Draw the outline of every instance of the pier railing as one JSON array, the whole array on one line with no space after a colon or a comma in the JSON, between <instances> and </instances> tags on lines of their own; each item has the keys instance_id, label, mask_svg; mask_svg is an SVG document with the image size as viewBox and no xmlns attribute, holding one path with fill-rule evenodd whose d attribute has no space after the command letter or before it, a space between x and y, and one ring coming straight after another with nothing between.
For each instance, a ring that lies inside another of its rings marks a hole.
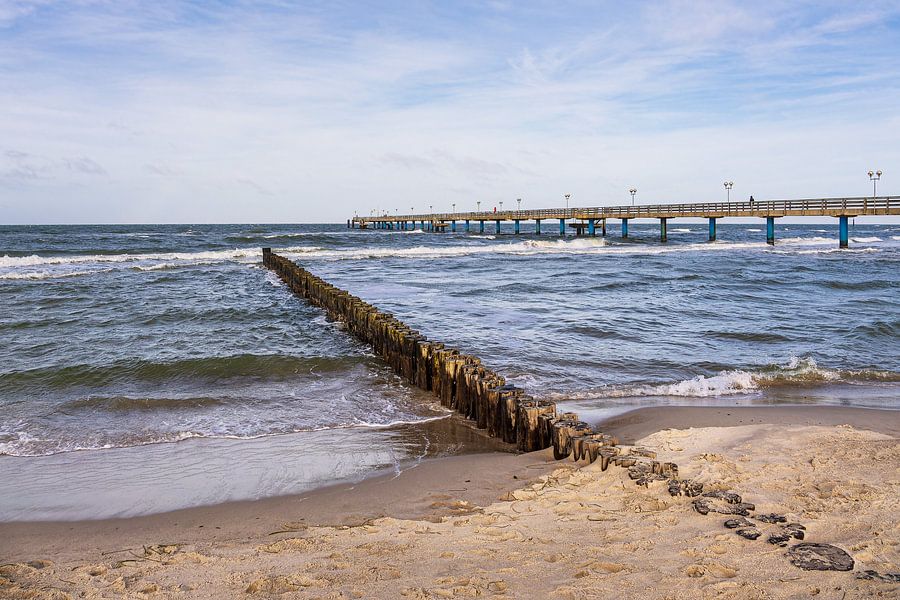
<instances>
[{"instance_id":1,"label":"pier railing","mask_svg":"<svg viewBox=\"0 0 900 600\"><path fill-rule=\"evenodd\" d=\"M773 200L762 200L734 202L690 203L643 205L626 205L602 207L554 208L526 210L512 210L442 213L366 216L357 216L352 219L354 223L413 221L441 222L465 220L475 221L565 219L612 219L706 217L754 217L900 215L900 196L882 196Z\"/></svg>"}]
</instances>

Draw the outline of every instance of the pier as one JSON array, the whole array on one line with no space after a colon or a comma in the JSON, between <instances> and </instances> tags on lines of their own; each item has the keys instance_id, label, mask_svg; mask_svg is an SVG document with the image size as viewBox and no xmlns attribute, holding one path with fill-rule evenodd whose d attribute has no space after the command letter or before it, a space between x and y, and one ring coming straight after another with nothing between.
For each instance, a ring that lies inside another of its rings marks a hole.
<instances>
[{"instance_id":1,"label":"pier","mask_svg":"<svg viewBox=\"0 0 900 600\"><path fill-rule=\"evenodd\" d=\"M436 232L459 232L458 225L462 225L462 233L473 233L473 224L477 224L477 233L484 234L487 223L492 233L500 234L502 222L514 223L514 234L522 234L522 222L534 222L533 234L541 234L542 220L558 221L560 236L566 235L567 227L574 229L577 235L597 236L598 224L601 236L607 235L607 219L621 221L621 238L628 238L629 221L633 219L653 219L659 221L659 238L662 243L667 241L668 220L680 218L703 218L708 220L710 241L717 241L717 219L737 217L763 218L766 223L766 242L775 244L775 219L785 217L837 217L839 246L843 248L849 247L849 219L862 216L900 215L900 196L863 197L773 200L715 203L694 203L574 208L549 208L545 209L368 216L356 216L348 221L348 227L371 229L421 230Z\"/></svg>"}]
</instances>

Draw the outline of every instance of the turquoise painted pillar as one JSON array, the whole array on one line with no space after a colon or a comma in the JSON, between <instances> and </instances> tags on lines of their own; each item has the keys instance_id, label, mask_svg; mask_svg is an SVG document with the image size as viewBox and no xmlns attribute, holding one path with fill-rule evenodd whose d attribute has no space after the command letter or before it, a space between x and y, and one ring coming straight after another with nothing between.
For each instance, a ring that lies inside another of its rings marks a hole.
<instances>
[{"instance_id":1,"label":"turquoise painted pillar","mask_svg":"<svg viewBox=\"0 0 900 600\"><path fill-rule=\"evenodd\" d=\"M607 234L606 225L606 220L605 218L601 220L601 227L602 235L604 238Z\"/></svg>"},{"instance_id":2,"label":"turquoise painted pillar","mask_svg":"<svg viewBox=\"0 0 900 600\"><path fill-rule=\"evenodd\" d=\"M565 219L559 219L559 233L561 236L565 236L566 232L565 225Z\"/></svg>"},{"instance_id":3,"label":"turquoise painted pillar","mask_svg":"<svg viewBox=\"0 0 900 600\"><path fill-rule=\"evenodd\" d=\"M709 223L709 241L716 241L716 217L711 217L708 219Z\"/></svg>"},{"instance_id":4,"label":"turquoise painted pillar","mask_svg":"<svg viewBox=\"0 0 900 600\"><path fill-rule=\"evenodd\" d=\"M767 239L767 243L774 246L775 240L774 217L766 217L767 221L766 231Z\"/></svg>"},{"instance_id":5,"label":"turquoise painted pillar","mask_svg":"<svg viewBox=\"0 0 900 600\"><path fill-rule=\"evenodd\" d=\"M422 220L421 223L421 229L424 231L426 231L426 221Z\"/></svg>"},{"instance_id":6,"label":"turquoise painted pillar","mask_svg":"<svg viewBox=\"0 0 900 600\"><path fill-rule=\"evenodd\" d=\"M500 234L501 226L501 222L500 220L496 220L496 234Z\"/></svg>"},{"instance_id":7,"label":"turquoise painted pillar","mask_svg":"<svg viewBox=\"0 0 900 600\"><path fill-rule=\"evenodd\" d=\"M479 233L483 234L485 229L485 221L483 220L482 219L479 223Z\"/></svg>"},{"instance_id":8,"label":"turquoise painted pillar","mask_svg":"<svg viewBox=\"0 0 900 600\"><path fill-rule=\"evenodd\" d=\"M667 218L660 218L660 242L667 242Z\"/></svg>"},{"instance_id":9,"label":"turquoise painted pillar","mask_svg":"<svg viewBox=\"0 0 900 600\"><path fill-rule=\"evenodd\" d=\"M627 239L628 235L628 219L622 219L622 237Z\"/></svg>"},{"instance_id":10,"label":"turquoise painted pillar","mask_svg":"<svg viewBox=\"0 0 900 600\"><path fill-rule=\"evenodd\" d=\"M595 236L595 223L594 219L589 219L588 222L588 231L590 236Z\"/></svg>"},{"instance_id":11,"label":"turquoise painted pillar","mask_svg":"<svg viewBox=\"0 0 900 600\"><path fill-rule=\"evenodd\" d=\"M849 248L849 237L848 216L839 216L839 248Z\"/></svg>"},{"instance_id":12,"label":"turquoise painted pillar","mask_svg":"<svg viewBox=\"0 0 900 600\"><path fill-rule=\"evenodd\" d=\"M541 232L541 221L542 220L538 219L535 222L535 234L540 236Z\"/></svg>"},{"instance_id":13,"label":"turquoise painted pillar","mask_svg":"<svg viewBox=\"0 0 900 600\"><path fill-rule=\"evenodd\" d=\"M519 234L520 232L520 222L518 219L514 221L514 230L515 234Z\"/></svg>"},{"instance_id":14,"label":"turquoise painted pillar","mask_svg":"<svg viewBox=\"0 0 900 600\"><path fill-rule=\"evenodd\" d=\"M456 231L456 222L457 221L453 220L451 222L451 231L455 233Z\"/></svg>"},{"instance_id":15,"label":"turquoise painted pillar","mask_svg":"<svg viewBox=\"0 0 900 600\"><path fill-rule=\"evenodd\" d=\"M465 230L467 233L470 232L470 222L467 218L467 220L465 220Z\"/></svg>"}]
</instances>

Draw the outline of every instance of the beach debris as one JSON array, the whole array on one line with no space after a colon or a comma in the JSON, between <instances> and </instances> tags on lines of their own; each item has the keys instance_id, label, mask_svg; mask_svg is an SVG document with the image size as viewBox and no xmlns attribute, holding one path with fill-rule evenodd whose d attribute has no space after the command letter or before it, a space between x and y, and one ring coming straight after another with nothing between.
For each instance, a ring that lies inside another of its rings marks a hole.
<instances>
[{"instance_id":1,"label":"beach debris","mask_svg":"<svg viewBox=\"0 0 900 600\"><path fill-rule=\"evenodd\" d=\"M815 543L800 543L788 548L788 554L791 564L805 570L821 570L850 571L854 566L854 560L845 550L829 544Z\"/></svg>"},{"instance_id":2,"label":"beach debris","mask_svg":"<svg viewBox=\"0 0 900 600\"><path fill-rule=\"evenodd\" d=\"M750 540L754 540L758 539L761 535L761 531L755 527L744 527L736 529L735 533L740 536L746 539Z\"/></svg>"},{"instance_id":3,"label":"beach debris","mask_svg":"<svg viewBox=\"0 0 900 600\"><path fill-rule=\"evenodd\" d=\"M763 522L772 524L779 523L786 523L788 519L784 516L773 513L769 513L767 514L759 514L755 515L756 519Z\"/></svg>"},{"instance_id":4,"label":"beach debris","mask_svg":"<svg viewBox=\"0 0 900 600\"><path fill-rule=\"evenodd\" d=\"M693 482L692 480L681 480L672 478L668 484L668 491L671 496L678 496L695 497L701 494L704 487L702 483Z\"/></svg>"},{"instance_id":5,"label":"beach debris","mask_svg":"<svg viewBox=\"0 0 900 600\"><path fill-rule=\"evenodd\" d=\"M856 574L856 578L862 580L871 580L895 583L900 583L900 573L880 573L874 570L864 570Z\"/></svg>"},{"instance_id":6,"label":"beach debris","mask_svg":"<svg viewBox=\"0 0 900 600\"><path fill-rule=\"evenodd\" d=\"M742 517L733 519L729 519L724 522L724 526L729 529L733 529L741 527L755 527L754 523L747 519Z\"/></svg>"}]
</instances>

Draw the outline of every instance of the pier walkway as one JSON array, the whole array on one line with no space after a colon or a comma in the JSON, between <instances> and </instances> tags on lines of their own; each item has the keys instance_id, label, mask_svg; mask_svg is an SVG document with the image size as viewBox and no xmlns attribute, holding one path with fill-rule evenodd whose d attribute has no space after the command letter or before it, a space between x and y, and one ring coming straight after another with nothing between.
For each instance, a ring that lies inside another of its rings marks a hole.
<instances>
[{"instance_id":1,"label":"pier walkway","mask_svg":"<svg viewBox=\"0 0 900 600\"><path fill-rule=\"evenodd\" d=\"M485 233L485 222L495 222L495 233L500 233L501 223L507 221L514 222L514 233L521 233L521 222L534 221L534 233L540 234L542 220L559 220L559 235L565 235L567 226L574 228L578 235L596 235L599 224L600 234L606 236L608 219L620 220L622 236L628 238L628 224L631 219L658 219L660 223L660 241L667 241L667 220L678 218L707 218L709 223L709 241L715 241L717 219L731 217L752 217L766 219L767 243L775 243L774 222L776 218L792 216L825 216L838 218L839 247L849 247L849 219L860 216L900 215L900 196L882 196L877 197L824 198L816 199L769 200L716 203L694 203L577 208L549 208L545 209L369 216L357 216L347 221L349 227L384 229L415 229L418 222L425 231L457 231L457 223L462 223L466 232L472 232L472 223L477 223L479 233Z\"/></svg>"}]
</instances>

